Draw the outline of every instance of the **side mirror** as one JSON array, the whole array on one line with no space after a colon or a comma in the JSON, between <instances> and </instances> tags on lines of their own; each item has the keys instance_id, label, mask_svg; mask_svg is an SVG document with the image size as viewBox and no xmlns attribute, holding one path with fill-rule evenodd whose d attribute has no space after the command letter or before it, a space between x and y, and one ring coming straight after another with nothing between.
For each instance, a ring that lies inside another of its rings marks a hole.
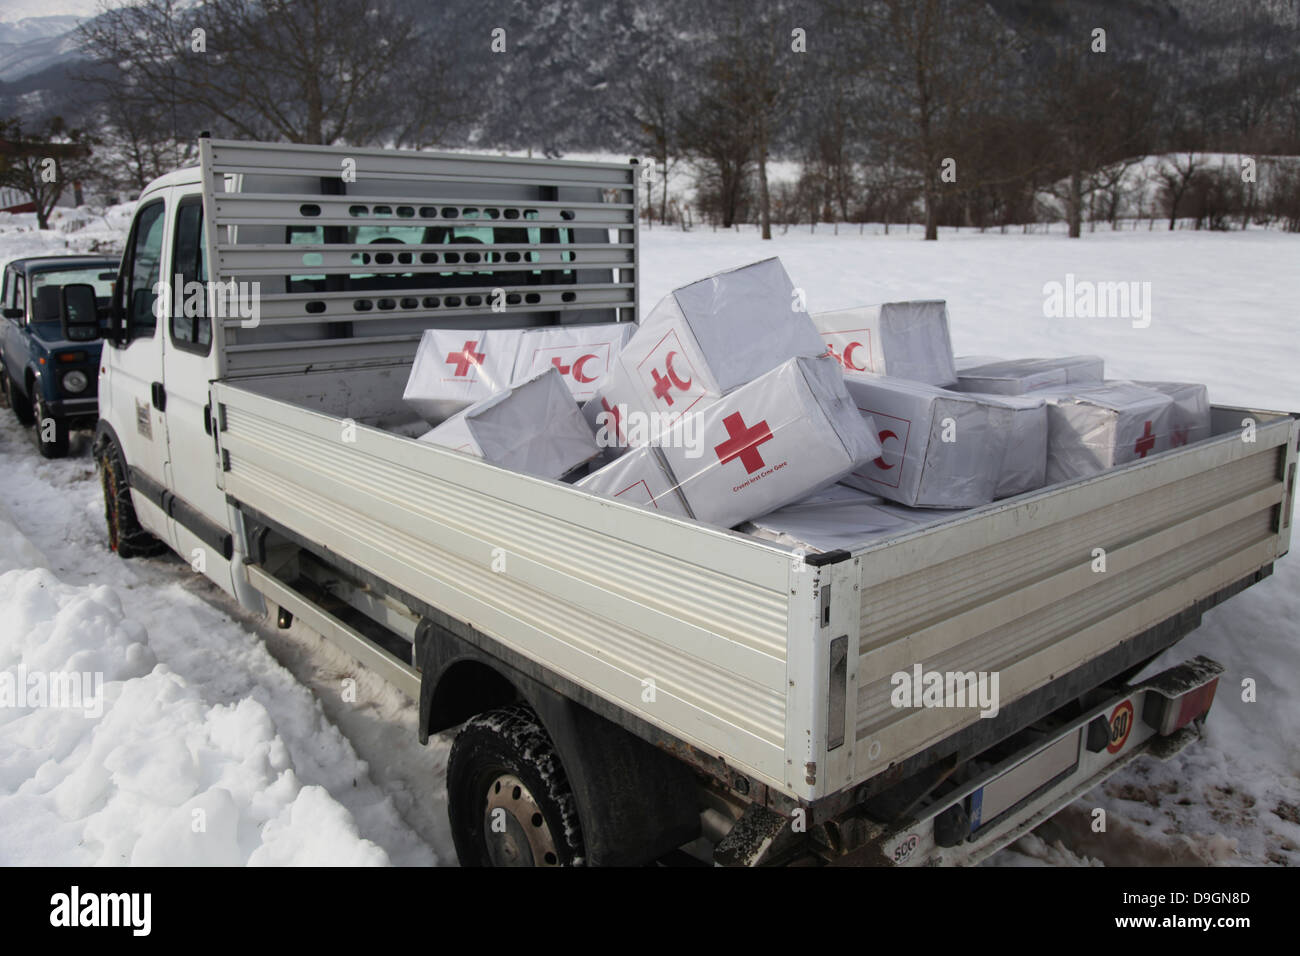
<instances>
[{"instance_id":1,"label":"side mirror","mask_svg":"<svg viewBox=\"0 0 1300 956\"><path fill-rule=\"evenodd\" d=\"M69 341L89 341L100 338L97 300L94 286L87 284L70 284L60 288L60 320L63 337Z\"/></svg>"},{"instance_id":2,"label":"side mirror","mask_svg":"<svg viewBox=\"0 0 1300 956\"><path fill-rule=\"evenodd\" d=\"M21 320L24 315L24 310L16 307L7 307L3 309L3 318L10 319Z\"/></svg>"}]
</instances>

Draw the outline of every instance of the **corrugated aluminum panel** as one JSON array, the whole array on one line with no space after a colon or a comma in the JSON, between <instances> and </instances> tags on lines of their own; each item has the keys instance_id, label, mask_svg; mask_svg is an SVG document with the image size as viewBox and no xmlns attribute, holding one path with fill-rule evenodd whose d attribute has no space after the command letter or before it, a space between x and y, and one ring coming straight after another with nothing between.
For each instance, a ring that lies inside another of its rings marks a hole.
<instances>
[{"instance_id":1,"label":"corrugated aluminum panel","mask_svg":"<svg viewBox=\"0 0 1300 956\"><path fill-rule=\"evenodd\" d=\"M791 614L791 561L782 551L740 536L651 514L554 483L515 474L466 456L357 425L354 441L345 441L340 420L223 383L213 386L224 425L219 442L230 463L223 482L227 494L412 594L469 623L509 647L653 724L779 789L787 790L787 635ZM652 701L644 681L654 681Z\"/></svg>"},{"instance_id":2,"label":"corrugated aluminum panel","mask_svg":"<svg viewBox=\"0 0 1300 956\"><path fill-rule=\"evenodd\" d=\"M412 359L420 332L427 328L528 327L561 323L634 321L637 314L637 165L226 141L200 140L200 169L212 280L239 288L242 309L226 308L218 314L219 374L224 379L308 366L337 368ZM257 305L256 321L249 317L248 299Z\"/></svg>"},{"instance_id":3,"label":"corrugated aluminum panel","mask_svg":"<svg viewBox=\"0 0 1300 956\"><path fill-rule=\"evenodd\" d=\"M853 779L866 779L979 719L977 709L895 707L890 700L892 675L921 663L925 671L998 672L1000 707L1045 684L1273 561L1287 546L1279 531L1279 510L1290 505L1285 472L1295 457L1293 421L1257 412L1260 422L1255 443L1243 442L1235 431L1190 447L961 517L861 551L858 682ZM1217 431L1229 431L1241 411L1216 410ZM1093 570L1097 547L1105 551L1106 571Z\"/></svg>"}]
</instances>

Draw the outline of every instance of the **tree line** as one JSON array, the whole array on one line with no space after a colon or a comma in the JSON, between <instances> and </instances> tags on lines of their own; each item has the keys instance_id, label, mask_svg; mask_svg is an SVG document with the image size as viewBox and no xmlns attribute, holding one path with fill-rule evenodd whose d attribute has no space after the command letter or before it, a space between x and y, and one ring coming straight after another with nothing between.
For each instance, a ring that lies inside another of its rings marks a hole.
<instances>
[{"instance_id":1,"label":"tree line","mask_svg":"<svg viewBox=\"0 0 1300 956\"><path fill-rule=\"evenodd\" d=\"M161 172L190 161L197 134L315 143L532 149L550 156L579 150L626 151L655 161L644 214L662 222L758 223L766 238L776 222L921 222L929 239L943 226L1004 227L1058 216L1077 237L1088 220L1117 222L1131 196L1136 158L1161 153L1170 159L1147 172L1151 216L1187 217L1211 229L1265 220L1300 230L1300 171L1289 157L1300 156L1300 3L1292 0L665 0L495 0L196 0L138 0L88 19L79 30L78 95L46 117L8 125L11 141L81 143L95 150L82 174L102 192L130 195ZM1205 153L1239 153L1254 165L1237 169L1206 162ZM12 161L0 161L0 180L31 179ZM794 162L798 177L773 181L771 165ZM690 181L691 197L669 186L669 175Z\"/></svg>"}]
</instances>

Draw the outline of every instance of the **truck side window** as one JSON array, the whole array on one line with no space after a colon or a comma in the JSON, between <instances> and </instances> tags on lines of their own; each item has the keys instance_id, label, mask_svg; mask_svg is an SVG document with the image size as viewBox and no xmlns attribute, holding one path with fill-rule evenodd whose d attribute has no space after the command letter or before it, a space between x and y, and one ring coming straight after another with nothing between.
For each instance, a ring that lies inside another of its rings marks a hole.
<instances>
[{"instance_id":1,"label":"truck side window","mask_svg":"<svg viewBox=\"0 0 1300 956\"><path fill-rule=\"evenodd\" d=\"M13 295L13 307L23 311L23 316L17 320L20 325L26 323L25 302L25 279L22 275L15 273L14 277L15 281Z\"/></svg>"},{"instance_id":2,"label":"truck side window","mask_svg":"<svg viewBox=\"0 0 1300 956\"><path fill-rule=\"evenodd\" d=\"M157 295L156 286L160 279L161 257L164 226L164 203L160 200L144 207L139 213L134 224L128 251L130 261L124 272L127 280L119 294L123 298L118 302L126 318L126 340L153 337L156 328L155 303Z\"/></svg>"},{"instance_id":3,"label":"truck side window","mask_svg":"<svg viewBox=\"0 0 1300 956\"><path fill-rule=\"evenodd\" d=\"M205 227L201 202L198 196L183 201L177 210L173 253L174 283L180 284L180 297L173 292L173 303L169 305L171 342L178 348L204 355L210 352L212 335L211 318L207 313L207 271ZM196 295L193 282L202 287L202 295ZM181 306L179 315L176 306L178 300Z\"/></svg>"}]
</instances>

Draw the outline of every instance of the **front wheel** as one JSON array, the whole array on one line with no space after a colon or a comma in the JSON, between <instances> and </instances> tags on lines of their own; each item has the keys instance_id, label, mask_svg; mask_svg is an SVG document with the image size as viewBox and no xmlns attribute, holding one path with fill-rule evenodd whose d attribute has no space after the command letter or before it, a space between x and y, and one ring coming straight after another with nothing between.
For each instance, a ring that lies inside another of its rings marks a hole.
<instances>
[{"instance_id":1,"label":"front wheel","mask_svg":"<svg viewBox=\"0 0 1300 956\"><path fill-rule=\"evenodd\" d=\"M3 379L4 393L16 417L21 425L29 427L33 424L31 405L25 394L20 391L12 379L5 373Z\"/></svg>"},{"instance_id":2,"label":"front wheel","mask_svg":"<svg viewBox=\"0 0 1300 956\"><path fill-rule=\"evenodd\" d=\"M35 439L38 449L43 457L50 459L65 457L69 447L69 432L65 420L48 415L39 395L34 395L31 401L32 415L35 431Z\"/></svg>"},{"instance_id":3,"label":"front wheel","mask_svg":"<svg viewBox=\"0 0 1300 956\"><path fill-rule=\"evenodd\" d=\"M451 748L446 775L452 836L462 866L548 867L582 865L584 851L575 798L552 742L530 707L514 705L475 716L462 727Z\"/></svg>"},{"instance_id":4,"label":"front wheel","mask_svg":"<svg viewBox=\"0 0 1300 956\"><path fill-rule=\"evenodd\" d=\"M102 485L110 548L124 558L155 556L167 550L164 544L140 526L132 504L124 460L116 443L110 439L102 439L97 446L96 459Z\"/></svg>"}]
</instances>

